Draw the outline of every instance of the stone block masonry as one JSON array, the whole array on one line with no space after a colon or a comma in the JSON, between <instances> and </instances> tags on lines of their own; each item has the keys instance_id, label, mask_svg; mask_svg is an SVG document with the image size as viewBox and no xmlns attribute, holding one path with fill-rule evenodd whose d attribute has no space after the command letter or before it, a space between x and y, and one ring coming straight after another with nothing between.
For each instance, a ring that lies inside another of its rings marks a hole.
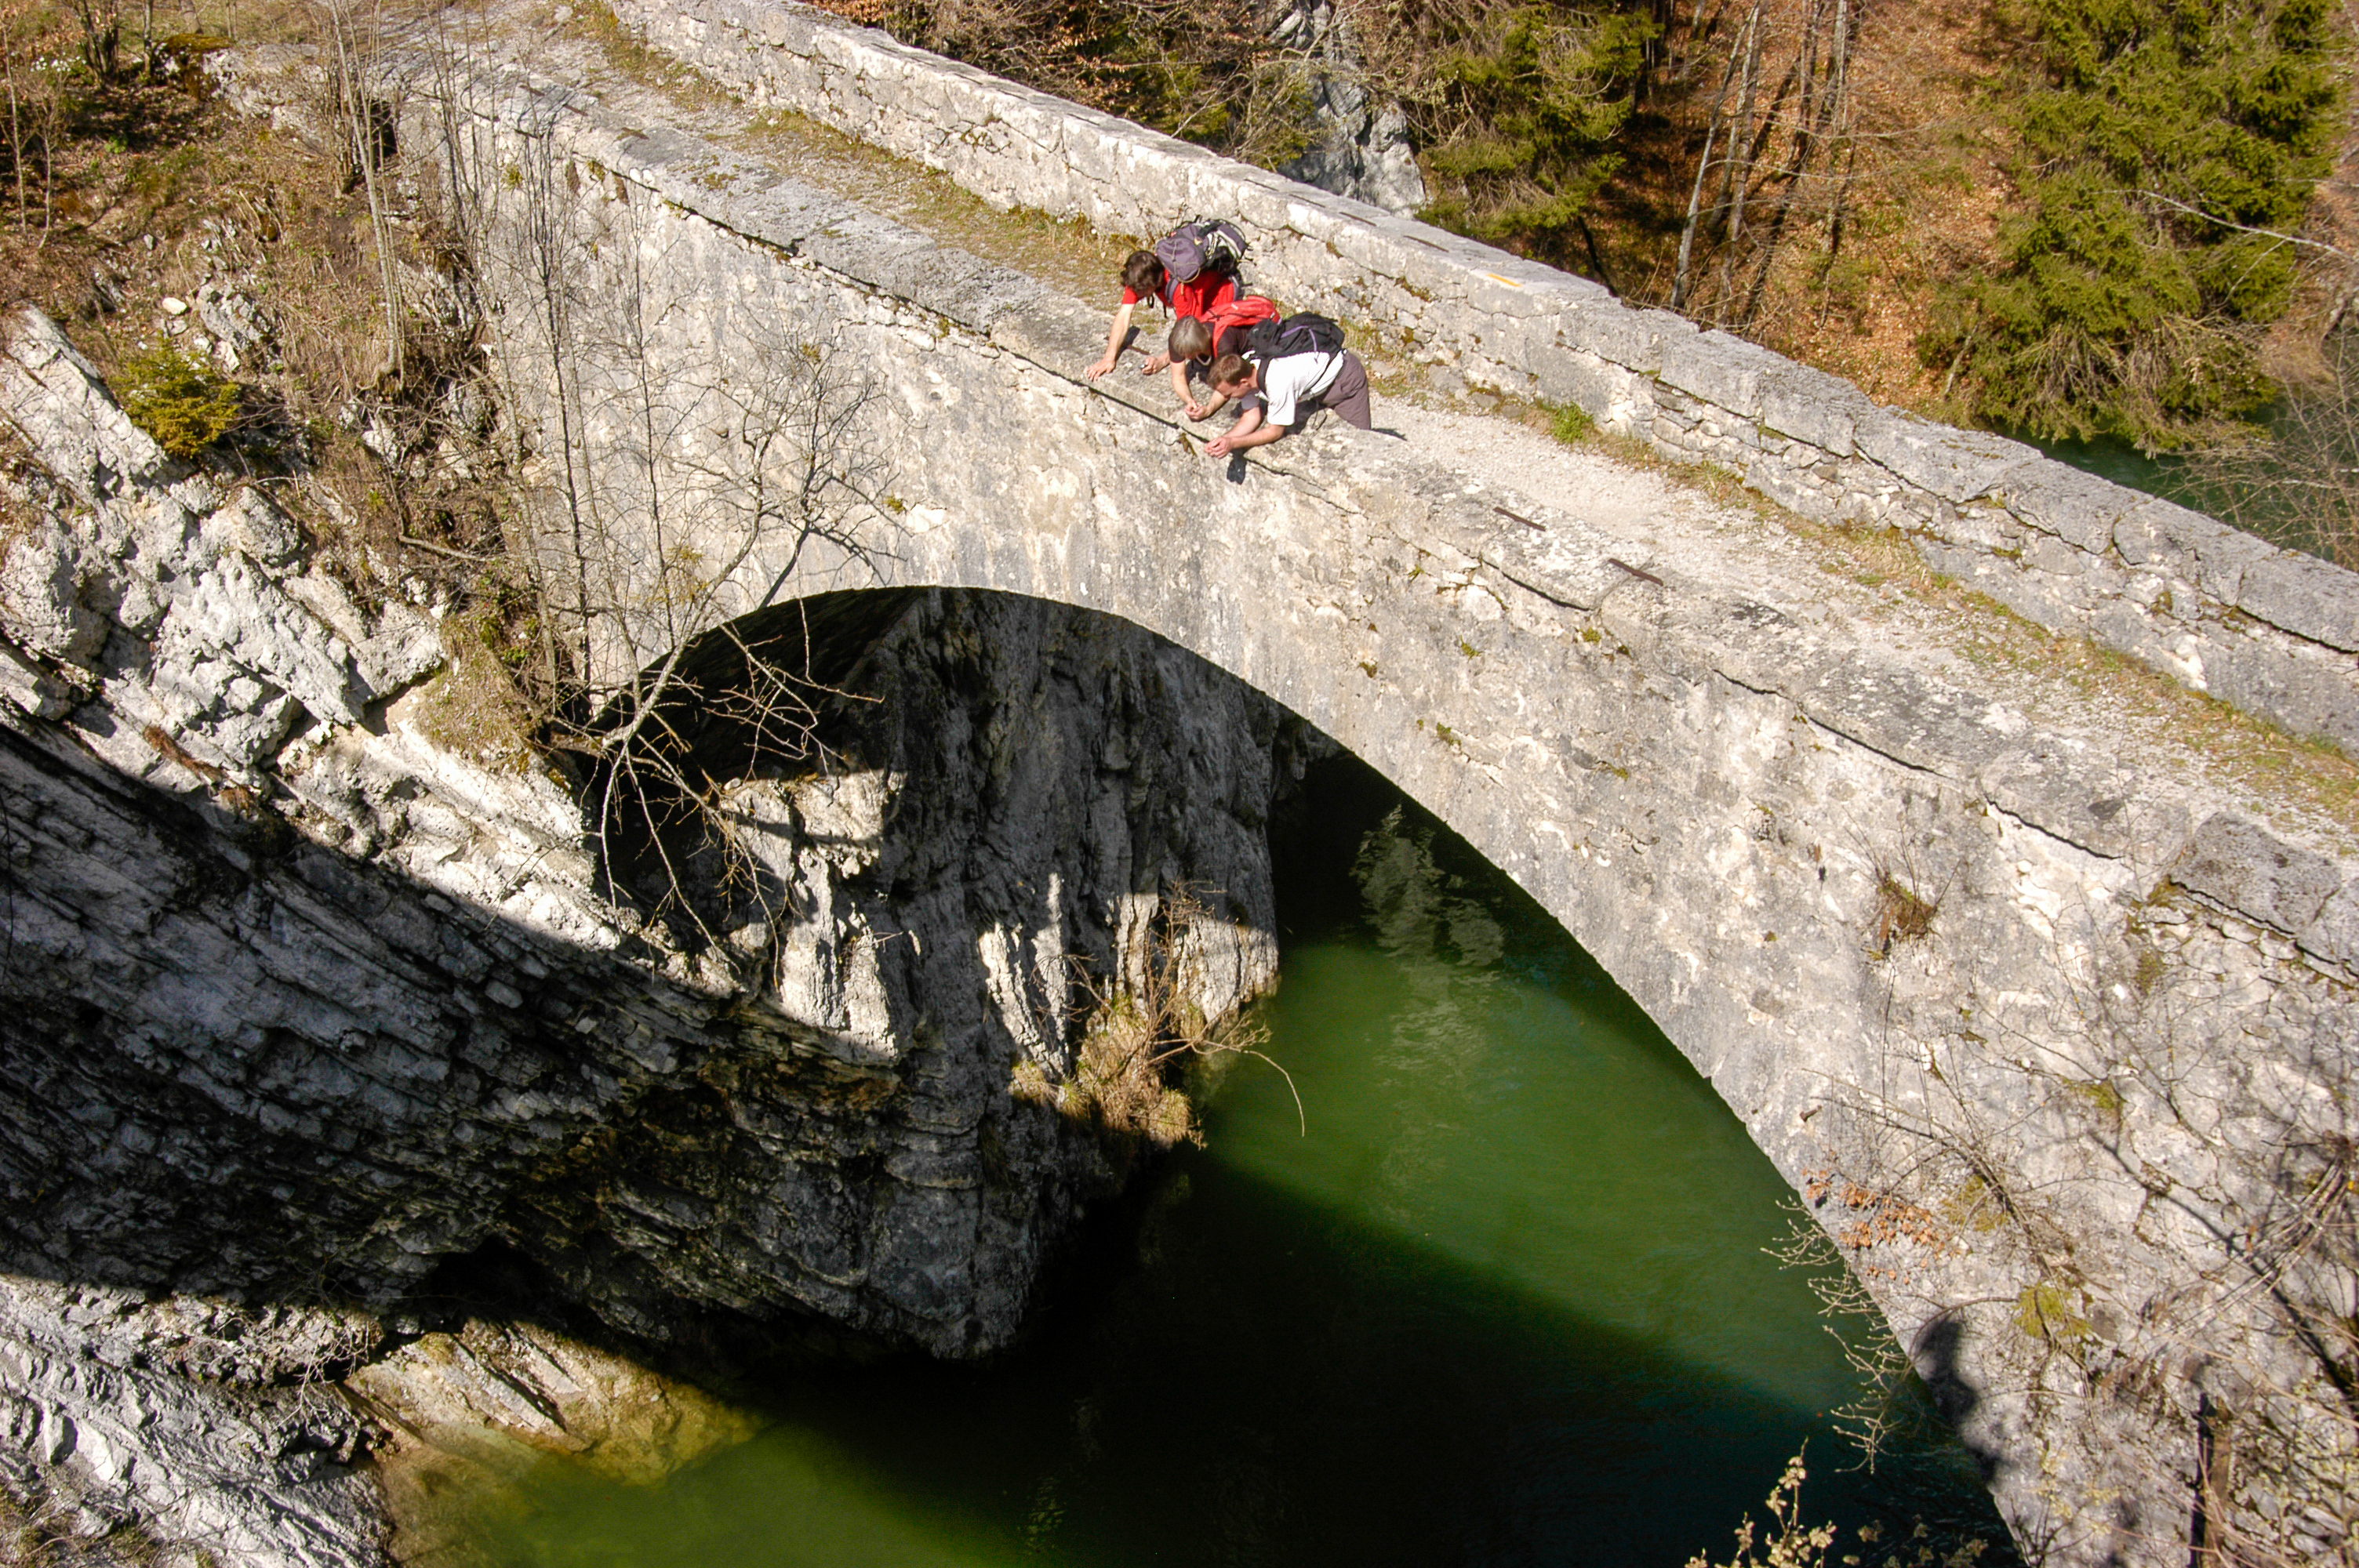
<instances>
[{"instance_id":1,"label":"stone block masonry","mask_svg":"<svg viewBox=\"0 0 2359 1568\"><path fill-rule=\"evenodd\" d=\"M940 171L993 204L1084 218L1105 232L1151 235L1197 212L1234 216L1255 241L1249 281L1290 307L1336 313L1449 382L1580 407L1600 423L1677 458L1729 469L1770 500L1812 520L1900 528L1930 565L2046 628L2092 638L2300 735L2321 735L2359 752L2359 576L2060 464L2021 444L1879 407L1849 384L1664 311L1633 309L1592 283L1019 86L785 0L614 0L614 14L655 47L697 67L754 103L788 109Z\"/></svg>"}]
</instances>

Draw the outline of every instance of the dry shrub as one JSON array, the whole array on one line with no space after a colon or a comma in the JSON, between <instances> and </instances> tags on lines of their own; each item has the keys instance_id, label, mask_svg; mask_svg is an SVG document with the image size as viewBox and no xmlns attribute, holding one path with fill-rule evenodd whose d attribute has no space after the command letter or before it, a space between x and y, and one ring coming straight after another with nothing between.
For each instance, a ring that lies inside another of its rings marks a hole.
<instances>
[{"instance_id":1,"label":"dry shrub","mask_svg":"<svg viewBox=\"0 0 2359 1568\"><path fill-rule=\"evenodd\" d=\"M1158 1150L1202 1141L1187 1094L1166 1081L1165 1065L1171 1055L1167 1030L1158 1027L1155 1008L1139 1006L1131 997L1120 997L1099 1010L1079 1052L1076 1065L1059 1099L1069 1114L1087 1117L1103 1130L1143 1141Z\"/></svg>"},{"instance_id":2,"label":"dry shrub","mask_svg":"<svg viewBox=\"0 0 2359 1568\"><path fill-rule=\"evenodd\" d=\"M1064 960L1066 980L1080 1000L1088 1022L1071 1070L1059 1082L1028 1057L1018 1062L1010 1085L1015 1098L1050 1106L1125 1144L1161 1151L1202 1139L1183 1079L1190 1067L1202 1069L1248 1055L1275 1066L1293 1088L1291 1076L1264 1052L1268 1032L1257 1020L1241 1017L1209 1021L1196 998L1202 993L1203 966L1193 934L1212 919L1201 899L1184 890L1164 900L1150 925L1146 951L1132 967L1132 982L1126 986L1098 979L1080 957Z\"/></svg>"},{"instance_id":3,"label":"dry shrub","mask_svg":"<svg viewBox=\"0 0 2359 1568\"><path fill-rule=\"evenodd\" d=\"M5 567L12 546L33 532L37 524L37 514L20 488L38 475L47 481L20 433L10 426L0 424L0 567Z\"/></svg>"},{"instance_id":4,"label":"dry shrub","mask_svg":"<svg viewBox=\"0 0 2359 1568\"><path fill-rule=\"evenodd\" d=\"M483 631L485 623L482 617L451 617L443 624L451 654L440 676L423 691L419 714L421 731L437 744L492 767L522 773L537 760L539 718L520 696L503 648Z\"/></svg>"},{"instance_id":5,"label":"dry shrub","mask_svg":"<svg viewBox=\"0 0 2359 1568\"><path fill-rule=\"evenodd\" d=\"M1874 946L1878 954L1888 954L1894 943L1921 940L1930 935L1940 907L1940 898L1926 899L1889 871L1879 873Z\"/></svg>"},{"instance_id":6,"label":"dry shrub","mask_svg":"<svg viewBox=\"0 0 2359 1568\"><path fill-rule=\"evenodd\" d=\"M1685 1568L1822 1568L1837 1531L1832 1524L1803 1525L1800 1520L1799 1489L1807 1475L1803 1452L1791 1456L1766 1504L1772 1522L1765 1537L1749 1513L1736 1529L1736 1552L1723 1564L1714 1565L1707 1553L1699 1552L1690 1558Z\"/></svg>"}]
</instances>

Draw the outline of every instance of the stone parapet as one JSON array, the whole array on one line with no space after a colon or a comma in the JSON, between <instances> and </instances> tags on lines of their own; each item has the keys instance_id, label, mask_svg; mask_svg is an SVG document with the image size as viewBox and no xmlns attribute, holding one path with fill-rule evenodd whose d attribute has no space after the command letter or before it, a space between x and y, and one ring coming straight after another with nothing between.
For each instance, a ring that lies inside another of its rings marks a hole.
<instances>
[{"instance_id":1,"label":"stone parapet","mask_svg":"<svg viewBox=\"0 0 2359 1568\"><path fill-rule=\"evenodd\" d=\"M1731 469L1769 499L1815 521L1900 528L1930 565L2042 626L2093 639L2288 729L2359 750L2359 576L2048 459L2027 446L1880 407L1850 384L1665 311L1634 309L1593 283L1027 89L785 0L614 0L622 23L756 103L788 109L941 172L990 203L1083 218L1103 232L1149 235L1198 212L1234 216L1252 237L1251 283L1288 305L1342 315L1447 381L1581 408L1599 423L1677 458Z\"/></svg>"}]
</instances>

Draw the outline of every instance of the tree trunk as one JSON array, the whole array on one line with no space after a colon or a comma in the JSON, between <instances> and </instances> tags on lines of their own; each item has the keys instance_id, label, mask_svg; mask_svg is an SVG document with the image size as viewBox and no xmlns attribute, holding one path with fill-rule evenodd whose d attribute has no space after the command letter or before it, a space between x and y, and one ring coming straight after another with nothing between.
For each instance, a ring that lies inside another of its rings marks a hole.
<instances>
[{"instance_id":1,"label":"tree trunk","mask_svg":"<svg viewBox=\"0 0 2359 1568\"><path fill-rule=\"evenodd\" d=\"M404 347L397 275L391 253L390 235L377 176L377 126L360 71L357 46L350 37L349 20L341 0L335 0L328 6L342 81L343 104L359 162L369 211L388 336L392 372L397 382L404 375Z\"/></svg>"},{"instance_id":2,"label":"tree trunk","mask_svg":"<svg viewBox=\"0 0 2359 1568\"><path fill-rule=\"evenodd\" d=\"M1735 244L1741 235L1753 159L1760 139L1754 121L1762 48L1761 20L1762 0L1756 0L1746 24L1743 85L1739 109L1731 130L1730 147L1732 156L1725 166L1720 207L1727 212L1720 269L1720 285L1714 303L1714 324L1719 326L1725 318L1728 297L1732 290L1731 273Z\"/></svg>"},{"instance_id":3,"label":"tree trunk","mask_svg":"<svg viewBox=\"0 0 2359 1568\"><path fill-rule=\"evenodd\" d=\"M1691 281L1691 264L1694 241L1699 226L1701 195L1712 168L1712 153L1723 125L1728 94L1738 68L1738 49L1733 43L1714 103L1685 215L1669 307L1676 311L1685 308ZM1753 15L1757 17L1761 0L1754 0Z\"/></svg>"}]
</instances>

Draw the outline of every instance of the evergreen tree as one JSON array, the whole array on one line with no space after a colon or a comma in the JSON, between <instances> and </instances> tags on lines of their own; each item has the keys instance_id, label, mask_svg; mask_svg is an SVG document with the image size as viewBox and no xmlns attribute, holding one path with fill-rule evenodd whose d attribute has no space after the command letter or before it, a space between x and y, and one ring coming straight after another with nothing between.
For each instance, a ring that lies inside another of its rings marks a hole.
<instances>
[{"instance_id":1,"label":"evergreen tree","mask_svg":"<svg viewBox=\"0 0 2359 1568\"><path fill-rule=\"evenodd\" d=\"M1415 0L1397 11L1383 46L1402 59L1386 82L1408 111L1435 195L1421 215L1442 227L1568 266L1581 254L1578 224L1595 195L1624 166L1618 138L1631 110L1631 89L1645 67L1644 49L1661 30L1653 17L1616 6L1555 0Z\"/></svg>"},{"instance_id":2,"label":"evergreen tree","mask_svg":"<svg viewBox=\"0 0 2359 1568\"><path fill-rule=\"evenodd\" d=\"M2289 232L2300 225L2317 183L2327 172L2343 96L2337 37L2330 0L2011 0L2027 45L2032 80L2016 103L2017 211L2002 235L2002 271L1952 287L1954 310L1920 345L1930 363L1946 368L1977 416L2043 437L2120 435L2150 448L2175 444L2206 425L2250 413L2275 395L2256 359L2259 329L2285 314L2298 277L2298 247L2254 229Z\"/></svg>"}]
</instances>

